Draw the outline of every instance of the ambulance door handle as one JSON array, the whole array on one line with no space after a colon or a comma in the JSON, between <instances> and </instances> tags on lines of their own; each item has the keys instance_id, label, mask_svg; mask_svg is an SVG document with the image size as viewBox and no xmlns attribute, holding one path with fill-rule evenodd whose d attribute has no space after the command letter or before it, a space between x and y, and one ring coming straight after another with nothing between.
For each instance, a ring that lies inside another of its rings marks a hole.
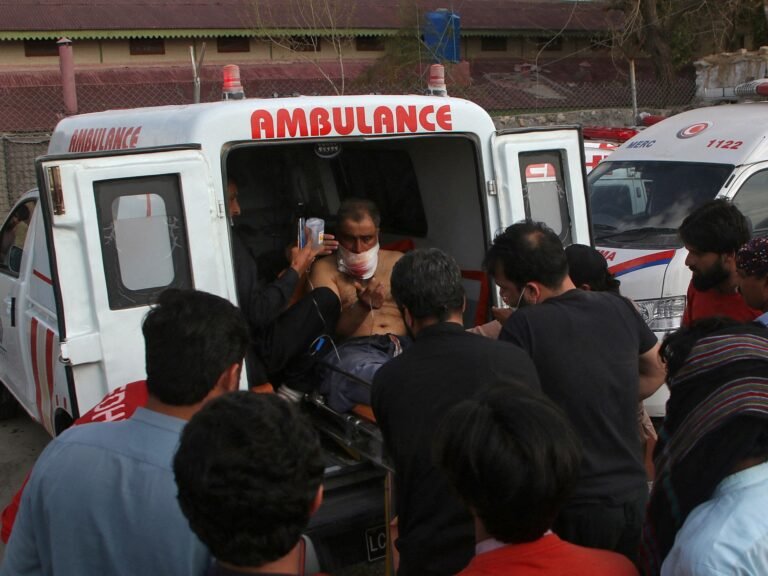
<instances>
[{"instance_id":1,"label":"ambulance door handle","mask_svg":"<svg viewBox=\"0 0 768 576\"><path fill-rule=\"evenodd\" d=\"M7 313L10 317L11 327L16 327L15 317L16 299L15 297L8 297L4 299L4 303L6 306Z\"/></svg>"}]
</instances>

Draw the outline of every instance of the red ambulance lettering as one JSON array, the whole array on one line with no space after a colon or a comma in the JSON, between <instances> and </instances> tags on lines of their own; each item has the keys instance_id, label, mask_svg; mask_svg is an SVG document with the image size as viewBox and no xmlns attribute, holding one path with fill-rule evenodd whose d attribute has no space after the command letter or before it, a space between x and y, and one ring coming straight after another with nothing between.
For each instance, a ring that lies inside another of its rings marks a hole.
<instances>
[{"instance_id":1,"label":"red ambulance lettering","mask_svg":"<svg viewBox=\"0 0 768 576\"><path fill-rule=\"evenodd\" d=\"M602 254L606 261L611 261L615 260L616 255L615 251L604 250L600 250L598 251Z\"/></svg>"},{"instance_id":2,"label":"red ambulance lettering","mask_svg":"<svg viewBox=\"0 0 768 576\"><path fill-rule=\"evenodd\" d=\"M259 139L313 137L332 135L347 136L356 131L362 135L379 134L390 134L421 131L432 132L439 130L449 131L453 129L450 105L439 106L429 105L420 108L412 105L391 107L387 106L379 106L372 110L362 106L352 107L312 108L308 110L300 108L289 109L282 108L273 113L267 110L259 109L252 112L250 121L252 138Z\"/></svg>"},{"instance_id":3,"label":"red ambulance lettering","mask_svg":"<svg viewBox=\"0 0 768 576\"><path fill-rule=\"evenodd\" d=\"M279 138L303 136L308 136L307 123L305 113L303 109L294 109L293 114L287 109L279 109L277 112L277 135Z\"/></svg>"},{"instance_id":4,"label":"red ambulance lettering","mask_svg":"<svg viewBox=\"0 0 768 576\"><path fill-rule=\"evenodd\" d=\"M419 119L420 123L426 130L431 131L435 131L435 124L430 120L428 116L434 113L434 106L425 106L419 113Z\"/></svg>"},{"instance_id":5,"label":"red ambulance lettering","mask_svg":"<svg viewBox=\"0 0 768 576\"><path fill-rule=\"evenodd\" d=\"M135 127L89 128L78 129L74 131L70 139L68 150L70 152L90 152L137 148L139 141L139 136L141 132L141 126Z\"/></svg>"},{"instance_id":6,"label":"red ambulance lettering","mask_svg":"<svg viewBox=\"0 0 768 576\"><path fill-rule=\"evenodd\" d=\"M394 121L392 109L384 106L380 106L375 109L374 114L374 132L379 133L390 133L394 132Z\"/></svg>"},{"instance_id":7,"label":"red ambulance lettering","mask_svg":"<svg viewBox=\"0 0 768 576\"><path fill-rule=\"evenodd\" d=\"M354 110L351 108L344 108L344 123L341 116L342 109L340 108L333 108L332 111L333 117L334 131L341 136L345 136L351 134L355 127L354 116Z\"/></svg>"},{"instance_id":8,"label":"red ambulance lettering","mask_svg":"<svg viewBox=\"0 0 768 576\"><path fill-rule=\"evenodd\" d=\"M255 110L251 117L251 121L252 139L271 139L275 137L271 114L265 110Z\"/></svg>"},{"instance_id":9,"label":"red ambulance lettering","mask_svg":"<svg viewBox=\"0 0 768 576\"><path fill-rule=\"evenodd\" d=\"M415 105L406 107L401 106L397 106L395 110L396 124L396 131L400 133L406 132L416 132L418 129L418 119Z\"/></svg>"},{"instance_id":10,"label":"red ambulance lettering","mask_svg":"<svg viewBox=\"0 0 768 576\"><path fill-rule=\"evenodd\" d=\"M332 127L330 123L330 116L327 110L322 108L313 108L310 112L309 118L310 122L310 134L313 136L325 136L329 134Z\"/></svg>"},{"instance_id":11,"label":"red ambulance lettering","mask_svg":"<svg viewBox=\"0 0 768 576\"><path fill-rule=\"evenodd\" d=\"M452 130L452 117L451 110L449 105L443 105L437 109L436 114L436 122L440 129L448 131Z\"/></svg>"}]
</instances>

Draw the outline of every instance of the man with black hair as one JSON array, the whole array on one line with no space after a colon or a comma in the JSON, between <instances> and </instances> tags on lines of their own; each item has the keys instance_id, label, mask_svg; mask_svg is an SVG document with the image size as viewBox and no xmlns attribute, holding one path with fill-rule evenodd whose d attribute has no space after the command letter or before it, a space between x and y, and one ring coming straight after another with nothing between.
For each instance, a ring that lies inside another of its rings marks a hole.
<instances>
[{"instance_id":1,"label":"man with black hair","mask_svg":"<svg viewBox=\"0 0 768 576\"><path fill-rule=\"evenodd\" d=\"M754 324L738 324L730 318L714 317L697 321L669 336L662 347L662 355L667 362L670 394L665 419L656 452L656 476L648 507L643 533L642 557L645 574L670 576L694 574L700 576L727 574L759 575L768 574L768 339L764 327Z\"/></svg>"},{"instance_id":2,"label":"man with black hair","mask_svg":"<svg viewBox=\"0 0 768 576\"><path fill-rule=\"evenodd\" d=\"M743 300L738 292L738 279L736 265L736 253L750 238L750 229L748 221L736 206L726 199L715 199L700 206L684 219L677 231L688 252L685 263L693 274L687 293L686 305L682 319L683 327L700 318L715 316L726 316L742 322L750 322L761 313L752 308Z\"/></svg>"},{"instance_id":3,"label":"man with black hair","mask_svg":"<svg viewBox=\"0 0 768 576\"><path fill-rule=\"evenodd\" d=\"M202 292L170 289L163 292L146 317L142 327L146 346L147 404L127 420L72 427L50 443L38 459L23 494L21 505L0 572L3 576L108 574L115 575L204 575L210 561L209 552L190 529L177 503L172 461L185 422L209 400L237 389L248 338L247 326L239 310L223 298Z\"/></svg>"},{"instance_id":4,"label":"man with black hair","mask_svg":"<svg viewBox=\"0 0 768 576\"><path fill-rule=\"evenodd\" d=\"M455 405L439 425L435 450L436 459L475 518L476 556L458 576L522 576L567 574L571 576L633 576L638 572L629 560L616 553L577 546L563 541L551 531L554 521L579 479L581 452L578 440L564 413L544 396L526 391L496 388Z\"/></svg>"},{"instance_id":5,"label":"man with black hair","mask_svg":"<svg viewBox=\"0 0 768 576\"><path fill-rule=\"evenodd\" d=\"M485 260L485 268L499 286L502 298L517 309L504 324L499 339L516 344L528 353L537 369L544 393L566 412L582 442L584 453L580 482L554 524L555 533L574 544L617 551L635 561L647 489L636 423L637 403L657 390L664 381L664 371L658 356L658 341L630 302L612 293L578 290L568 275L568 266L565 252L558 236L542 223L527 221L512 225L495 238Z\"/></svg>"},{"instance_id":6,"label":"man with black hair","mask_svg":"<svg viewBox=\"0 0 768 576\"><path fill-rule=\"evenodd\" d=\"M178 487L178 501L192 529L209 548L216 561L207 576L245 574L297 575L305 573L301 549L301 534L321 502L324 459L318 438L310 422L282 398L272 395L237 392L214 400L195 415L184 429L173 466Z\"/></svg>"},{"instance_id":7,"label":"man with black hair","mask_svg":"<svg viewBox=\"0 0 768 576\"><path fill-rule=\"evenodd\" d=\"M497 385L517 391L524 387L539 389L538 377L530 359L516 346L465 332L462 321L465 299L460 270L453 258L438 249L409 251L395 264L391 279L392 295L415 342L400 355L381 367L374 378L372 393L372 406L395 470L396 503L399 537L396 544L400 554L399 576L417 575L421 576L454 574L465 566L473 555L474 545L473 523L469 512L453 492L444 473L432 463L431 442L434 430L448 409L482 389Z\"/></svg>"}]
</instances>

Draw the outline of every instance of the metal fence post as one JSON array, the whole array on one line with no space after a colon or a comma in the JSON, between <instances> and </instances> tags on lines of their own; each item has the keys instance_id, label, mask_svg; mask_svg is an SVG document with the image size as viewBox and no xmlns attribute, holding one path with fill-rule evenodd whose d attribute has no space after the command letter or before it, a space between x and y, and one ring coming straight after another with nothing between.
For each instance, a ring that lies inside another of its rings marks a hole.
<instances>
[{"instance_id":1,"label":"metal fence post","mask_svg":"<svg viewBox=\"0 0 768 576\"><path fill-rule=\"evenodd\" d=\"M635 69L635 63L634 59L629 59L630 86L632 101L632 121L635 122L638 115L637 90L636 78Z\"/></svg>"}]
</instances>

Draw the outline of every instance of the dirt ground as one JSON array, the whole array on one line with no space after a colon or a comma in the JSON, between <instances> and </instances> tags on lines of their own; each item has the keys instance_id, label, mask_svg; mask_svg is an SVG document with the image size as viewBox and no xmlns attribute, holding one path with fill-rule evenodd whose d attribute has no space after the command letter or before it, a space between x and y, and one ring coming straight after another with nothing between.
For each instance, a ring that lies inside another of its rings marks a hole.
<instances>
[{"instance_id":1,"label":"dirt ground","mask_svg":"<svg viewBox=\"0 0 768 576\"><path fill-rule=\"evenodd\" d=\"M50 436L40 425L33 421L24 413L20 413L12 419L0 421L0 508L4 508L21 485L27 474L31 469L38 455L50 440ZM2 562L4 551L4 545L0 542L0 562Z\"/></svg>"}]
</instances>

